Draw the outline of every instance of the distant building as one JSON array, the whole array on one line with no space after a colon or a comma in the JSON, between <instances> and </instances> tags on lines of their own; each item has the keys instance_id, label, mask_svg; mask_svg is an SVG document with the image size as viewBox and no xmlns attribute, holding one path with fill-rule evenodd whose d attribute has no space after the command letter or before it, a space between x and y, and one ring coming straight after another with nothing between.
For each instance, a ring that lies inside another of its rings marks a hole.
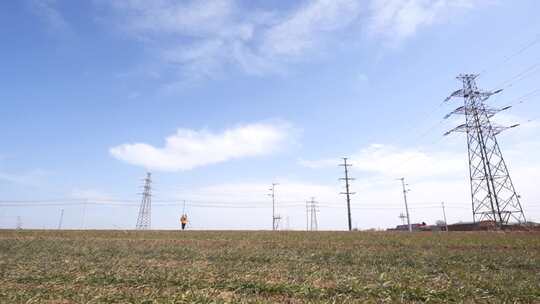
<instances>
[{"instance_id":1,"label":"distant building","mask_svg":"<svg viewBox=\"0 0 540 304\"><path fill-rule=\"evenodd\" d=\"M448 225L448 230L451 231L480 231L493 230L497 228L496 223L493 221L483 221L479 222L460 222Z\"/></svg>"},{"instance_id":2,"label":"distant building","mask_svg":"<svg viewBox=\"0 0 540 304\"><path fill-rule=\"evenodd\" d=\"M466 222L462 222L448 225L448 231L469 231L492 230L495 228L495 222L485 221L480 223ZM438 225L428 225L424 223L417 223L411 224L413 231L444 231L446 226ZM399 225L394 228L387 229L389 231L408 231L408 225Z\"/></svg>"},{"instance_id":3,"label":"distant building","mask_svg":"<svg viewBox=\"0 0 540 304\"><path fill-rule=\"evenodd\" d=\"M425 221L421 223L412 223L411 226L413 231L421 231L430 226L426 225ZM390 228L386 230L388 231L408 231L409 229L408 225L406 224L402 225L398 225L394 228Z\"/></svg>"},{"instance_id":4,"label":"distant building","mask_svg":"<svg viewBox=\"0 0 540 304\"><path fill-rule=\"evenodd\" d=\"M483 221L481 222L460 222L448 225L448 231L487 231L499 229L494 221ZM518 224L506 225L502 228L505 230L520 231L540 231L540 224L532 222L528 222L523 224ZM427 225L424 223L415 223L411 225L413 231L444 231L446 226L440 225ZM394 228L387 229L387 231L408 231L408 225L398 225Z\"/></svg>"}]
</instances>

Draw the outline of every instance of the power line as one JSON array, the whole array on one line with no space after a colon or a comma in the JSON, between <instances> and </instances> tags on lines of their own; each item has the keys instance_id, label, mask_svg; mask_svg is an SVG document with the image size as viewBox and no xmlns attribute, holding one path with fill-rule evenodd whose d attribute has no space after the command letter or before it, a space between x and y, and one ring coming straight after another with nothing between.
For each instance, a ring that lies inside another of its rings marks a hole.
<instances>
[{"instance_id":1,"label":"power line","mask_svg":"<svg viewBox=\"0 0 540 304\"><path fill-rule=\"evenodd\" d=\"M519 49L513 53L508 56L507 56L496 65L495 68L491 69L491 71L495 70L507 63L512 59L516 57L524 52L528 49L532 47L540 42L540 33L539 35L531 41L525 44ZM485 68L478 74L478 78L479 77L486 74L488 70Z\"/></svg>"},{"instance_id":2,"label":"power line","mask_svg":"<svg viewBox=\"0 0 540 304\"><path fill-rule=\"evenodd\" d=\"M446 118L442 118L432 125L422 132L417 136L412 138L409 142L410 145L418 144L421 139L425 137L432 132L436 130L441 125L446 121ZM418 155L414 153L410 153L412 154L393 167L394 171L396 169L400 169L405 165L409 162L408 161L418 156ZM436 140L432 141L429 145L433 145L439 142L443 139L443 136L439 136Z\"/></svg>"},{"instance_id":3,"label":"power line","mask_svg":"<svg viewBox=\"0 0 540 304\"><path fill-rule=\"evenodd\" d=\"M513 86L516 82L524 79L530 76L539 71L540 71L540 62L534 63L536 64L531 65L524 70L504 81L495 86L493 90L494 91L498 89L502 89Z\"/></svg>"},{"instance_id":4,"label":"power line","mask_svg":"<svg viewBox=\"0 0 540 304\"><path fill-rule=\"evenodd\" d=\"M519 103L520 104L524 103L525 101L530 100L530 98L534 97L540 94L540 88L537 88L519 97L514 99L507 103L506 102L506 106L511 106Z\"/></svg>"},{"instance_id":5,"label":"power line","mask_svg":"<svg viewBox=\"0 0 540 304\"><path fill-rule=\"evenodd\" d=\"M95 202L90 199L84 199L70 203L39 203L42 201L36 200L26 201L18 200L14 201L6 200L0 202L0 207L48 207L61 206L65 207L74 206L83 206L86 204L94 206L107 206L130 207L139 207L141 204L129 203L125 203ZM271 208L271 206L263 205L264 202L251 203L249 202L226 202L226 203L219 201L199 201L202 203L190 203L189 206L193 207L238 208ZM283 204L280 200L280 206L285 207L301 207L306 206L299 200L297 201L286 201L289 203ZM167 203L153 203L156 201L152 199L152 206L157 207L178 206L177 201L167 201ZM318 206L327 206L339 208L342 208L339 203L328 201L318 201ZM438 205L441 203L436 201L431 202L423 201L413 203L415 206L430 205ZM397 202L380 202L379 205L373 206L374 207L382 205L393 205ZM461 204L461 202L456 202L450 203L446 202L446 204L455 205ZM540 205L540 202L530 203L531 205ZM120 201L128 201L126 200L117 200ZM51 200L43 200L47 202Z\"/></svg>"},{"instance_id":6,"label":"power line","mask_svg":"<svg viewBox=\"0 0 540 304\"><path fill-rule=\"evenodd\" d=\"M126 199L121 199L107 200L88 198L82 198L77 200L65 199L60 199L56 200L52 199L34 200L0 200L0 206L41 206L59 206L82 205L86 204L93 205L132 206L140 206L140 200ZM203 205L216 206L224 205L225 206L233 205L242 207L244 205L249 207L255 205L264 208L268 208L266 201L221 201L199 200L197 201L190 201L189 206ZM152 206L178 206L178 201L183 199L161 199L157 200L152 197ZM302 204L300 200L280 200L280 206L295 205ZM418 204L435 204L432 202L419 202ZM335 203L327 201L322 204L333 204ZM386 204L388 202L382 202Z\"/></svg>"},{"instance_id":7,"label":"power line","mask_svg":"<svg viewBox=\"0 0 540 304\"><path fill-rule=\"evenodd\" d=\"M53 199L33 200L0 200L0 204L3 203L7 202L12 203L19 203L17 202L24 203L38 203L57 202L70 202L68 201L78 202L82 200L80 199L75 199L61 198L59 199Z\"/></svg>"},{"instance_id":8,"label":"power line","mask_svg":"<svg viewBox=\"0 0 540 304\"><path fill-rule=\"evenodd\" d=\"M395 132L393 134L387 141L389 142L393 142L397 141L398 137L404 138L402 134L419 133L421 134L416 137L411 138L407 138L407 142L410 144L411 142L415 143L433 131L433 129L443 122L442 120L437 121L435 125L428 127L427 131L421 132L415 132L421 129L420 125L423 123L428 121L437 111L443 103L442 101L440 104L432 108L417 115L418 118L414 120L407 120L408 125L401 128L402 132L401 133Z\"/></svg>"},{"instance_id":9,"label":"power line","mask_svg":"<svg viewBox=\"0 0 540 304\"><path fill-rule=\"evenodd\" d=\"M69 203L65 202L55 203L48 203L55 200L48 199L40 200L4 200L0 201L0 208L5 207L56 207L54 206L63 207L91 205L94 206L129 207L140 207L140 203L130 203L135 200L125 199L116 199L115 202L103 202L99 200L94 201L90 198L86 199L81 199ZM212 208L234 208L247 209L256 208L265 209L272 208L265 202L245 202L241 201L235 202L230 201L226 202L218 201L197 201L197 203L190 203L189 207ZM378 205L363 205L363 207L351 207L351 209L375 209L394 208L395 202L378 202ZM157 200L152 199L152 207L159 207L178 206L178 200L158 200L163 203L153 203ZM298 200L296 201L286 201L287 203L280 202L280 207L305 207L305 202ZM318 201L318 206L328 208L341 208L340 203L329 201ZM440 206L440 202L436 201L421 201L414 202L414 206L431 206L435 205ZM450 205L451 208L454 204L459 207L464 202L445 202L446 206ZM529 202L530 206L536 205L540 206L540 202ZM117 203L126 201L128 203ZM395 208L403 208L396 206ZM64 199L59 200L64 202Z\"/></svg>"}]
</instances>

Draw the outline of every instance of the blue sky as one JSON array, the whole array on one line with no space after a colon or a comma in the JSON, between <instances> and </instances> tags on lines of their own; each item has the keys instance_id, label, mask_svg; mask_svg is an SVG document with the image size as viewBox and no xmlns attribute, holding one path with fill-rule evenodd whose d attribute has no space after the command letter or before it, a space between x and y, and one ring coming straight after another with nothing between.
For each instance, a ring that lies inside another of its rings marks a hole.
<instances>
[{"instance_id":1,"label":"blue sky","mask_svg":"<svg viewBox=\"0 0 540 304\"><path fill-rule=\"evenodd\" d=\"M18 215L26 227L55 227L63 207L66 228L131 228L135 225L141 181L147 169L153 172L155 206L152 220L155 228L176 228L181 207L170 203L186 200L193 228L268 228L271 221L268 192L271 182L278 182L278 210L291 229L302 229L305 225L304 202L313 196L321 203L320 228L345 229L346 223L339 164L341 156L351 157L353 181L353 223L360 228L398 225L402 202L398 177L404 176L409 181L413 221L433 222L443 217L437 203L447 201L449 221L471 221L465 138L459 134L444 138L440 135L461 121L441 119L460 102L441 105L441 101L461 84L454 78L460 73L482 73L477 84L484 89L504 87L504 92L491 101L496 106L516 101L512 110L498 116L502 123L522 123L499 138L528 219L540 221L540 194L534 185L540 168L536 150L540 149L539 96L532 94L519 103L521 97L538 88L540 20L534 15L540 8L537 1L442 0L298 1L272 3L264 1L33 1L6 1L0 4L0 39L2 126L0 154L0 192L5 203L17 200L54 200L62 206L0 206L0 227L14 227ZM222 208L195 206L205 202L227 206ZM84 198L97 203L84 207L77 202ZM115 206L104 200L119 200Z\"/></svg>"}]
</instances>

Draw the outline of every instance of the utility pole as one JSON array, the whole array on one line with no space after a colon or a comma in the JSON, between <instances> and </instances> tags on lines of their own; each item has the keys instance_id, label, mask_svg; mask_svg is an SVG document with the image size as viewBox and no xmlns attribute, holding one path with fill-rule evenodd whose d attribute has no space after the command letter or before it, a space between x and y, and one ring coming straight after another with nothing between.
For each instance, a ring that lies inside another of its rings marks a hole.
<instances>
[{"instance_id":1,"label":"utility pole","mask_svg":"<svg viewBox=\"0 0 540 304\"><path fill-rule=\"evenodd\" d=\"M278 215L276 215L276 209L275 190L275 186L280 185L277 183L272 183L271 187L269 190L272 192L268 195L272 197L272 230L274 231L278 229L278 224L281 217Z\"/></svg>"},{"instance_id":2,"label":"utility pole","mask_svg":"<svg viewBox=\"0 0 540 304\"><path fill-rule=\"evenodd\" d=\"M499 93L502 89L491 91L484 91L477 88L476 83L477 74L461 74L456 78L462 82L462 88L452 93L445 101L446 102L455 97L462 97L465 103L444 117L447 118L454 114L465 115L465 123L445 133L447 135L456 132L466 133L467 141L473 220L475 222L490 221L501 227L507 224L511 221L525 224L526 220L520 201L520 197L516 192L496 137L500 132L520 125L516 124L509 126L500 126L492 123L490 119L499 112L509 109L511 107L496 108L486 105L485 101L493 95Z\"/></svg>"},{"instance_id":3,"label":"utility pole","mask_svg":"<svg viewBox=\"0 0 540 304\"><path fill-rule=\"evenodd\" d=\"M402 183L404 200L406 212L407 222L409 232L412 232L412 226L410 220L410 216L409 212L407 199L407 195L406 195L409 190L410 189L406 189L407 184L406 186L403 176L402 178L397 179L400 180L401 180Z\"/></svg>"},{"instance_id":4,"label":"utility pole","mask_svg":"<svg viewBox=\"0 0 540 304\"><path fill-rule=\"evenodd\" d=\"M445 210L444 202L441 202L441 203L443 214L445 225L445 231L448 232L448 227L446 215Z\"/></svg>"},{"instance_id":5,"label":"utility pole","mask_svg":"<svg viewBox=\"0 0 540 304\"><path fill-rule=\"evenodd\" d=\"M21 230L22 228L22 220L20 216L17 216L17 221L16 228L17 230Z\"/></svg>"},{"instance_id":6,"label":"utility pole","mask_svg":"<svg viewBox=\"0 0 540 304\"><path fill-rule=\"evenodd\" d=\"M64 209L61 209L61 212L58 226L58 230L61 230L62 228L63 221Z\"/></svg>"},{"instance_id":7,"label":"utility pole","mask_svg":"<svg viewBox=\"0 0 540 304\"><path fill-rule=\"evenodd\" d=\"M151 229L151 186L152 182L151 178L151 174L152 173L148 172L146 178L144 179L144 183L141 203L140 205L139 212L136 225L136 230L144 230Z\"/></svg>"},{"instance_id":8,"label":"utility pole","mask_svg":"<svg viewBox=\"0 0 540 304\"><path fill-rule=\"evenodd\" d=\"M348 158L344 157L343 160L343 164L338 165L344 167L345 178L340 178L340 180L345 180L345 184L346 192L341 192L341 194L345 194L346 195L347 205L348 225L348 230L351 231L352 229L351 211L350 200L350 195L356 194L354 192L350 193L350 187L349 182L350 180L354 180L354 178L350 178L348 172L348 168L353 165L347 163Z\"/></svg>"}]
</instances>

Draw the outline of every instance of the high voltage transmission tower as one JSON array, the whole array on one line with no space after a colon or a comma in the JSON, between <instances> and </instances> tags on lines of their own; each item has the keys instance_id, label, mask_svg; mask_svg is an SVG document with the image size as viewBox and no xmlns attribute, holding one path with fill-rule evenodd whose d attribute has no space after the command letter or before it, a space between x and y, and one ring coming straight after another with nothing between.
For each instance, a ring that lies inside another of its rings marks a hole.
<instances>
[{"instance_id":1,"label":"high voltage transmission tower","mask_svg":"<svg viewBox=\"0 0 540 304\"><path fill-rule=\"evenodd\" d=\"M319 212L317 205L317 203L314 198L312 196L311 200L306 202L306 230L309 231L317 231L318 229L317 212Z\"/></svg>"},{"instance_id":2,"label":"high voltage transmission tower","mask_svg":"<svg viewBox=\"0 0 540 304\"><path fill-rule=\"evenodd\" d=\"M140 205L138 217L136 225L136 230L144 230L151 229L151 184L152 182L151 177L151 173L147 172L147 176L144 180L144 184L142 196L142 200Z\"/></svg>"},{"instance_id":3,"label":"high voltage transmission tower","mask_svg":"<svg viewBox=\"0 0 540 304\"><path fill-rule=\"evenodd\" d=\"M471 192L473 218L474 222L492 221L501 226L513 221L521 223L526 221L520 202L520 197L516 192L496 138L498 134L507 129L519 126L515 125L507 127L492 124L490 120L495 114L511 107L497 108L489 107L484 103L489 97L503 90L497 90L492 92L479 90L475 82L477 75L471 74L462 74L457 77L462 83L462 88L452 93L445 101L449 100L453 97L464 97L464 104L445 116L446 119L453 114L460 114L465 116L465 123L445 133L445 135L455 132L463 132L467 134L467 139Z\"/></svg>"},{"instance_id":4,"label":"high voltage transmission tower","mask_svg":"<svg viewBox=\"0 0 540 304\"><path fill-rule=\"evenodd\" d=\"M350 178L348 172L348 168L353 165L347 163L347 159L345 156L343 159L344 163L339 165L344 167L344 171L345 177L339 179L345 181L345 186L346 192L342 192L341 194L345 194L346 196L347 203L348 225L348 230L351 231L352 229L351 212L350 199L350 195L356 194L354 192L350 192L350 187L349 182L350 180L354 180L354 178Z\"/></svg>"},{"instance_id":5,"label":"high voltage transmission tower","mask_svg":"<svg viewBox=\"0 0 540 304\"><path fill-rule=\"evenodd\" d=\"M276 215L276 206L275 195L275 186L280 184L276 183L272 183L271 187L269 190L272 192L268 195L272 197L272 230L277 230L279 226L279 222L281 218L279 215Z\"/></svg>"}]
</instances>

